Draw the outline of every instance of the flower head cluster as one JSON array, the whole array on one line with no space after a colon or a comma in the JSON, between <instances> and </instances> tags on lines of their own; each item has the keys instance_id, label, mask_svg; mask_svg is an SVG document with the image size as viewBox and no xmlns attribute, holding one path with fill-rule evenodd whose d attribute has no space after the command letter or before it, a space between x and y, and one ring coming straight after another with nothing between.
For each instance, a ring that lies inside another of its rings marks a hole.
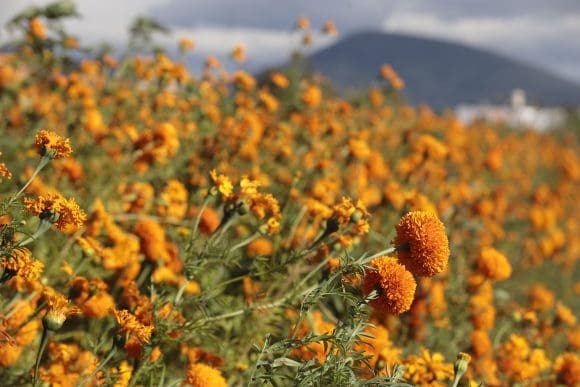
<instances>
[{"instance_id":1,"label":"flower head cluster","mask_svg":"<svg viewBox=\"0 0 580 387\"><path fill-rule=\"evenodd\" d=\"M150 342L151 336L153 332L153 326L144 325L132 314L127 310L118 310L114 309L113 313L123 333L134 335L141 344L146 344Z\"/></svg>"},{"instance_id":2,"label":"flower head cluster","mask_svg":"<svg viewBox=\"0 0 580 387\"><path fill-rule=\"evenodd\" d=\"M36 146L41 156L46 156L53 159L65 158L70 156L72 153L72 149L70 145L70 140L62 137L55 133L47 130L41 130L36 135Z\"/></svg>"},{"instance_id":3,"label":"flower head cluster","mask_svg":"<svg viewBox=\"0 0 580 387\"><path fill-rule=\"evenodd\" d=\"M4 177L8 179L10 179L12 178L12 174L6 166L5 163L0 163L0 183L2 182L2 178ZM0 154L1 156L1 151Z\"/></svg>"},{"instance_id":4,"label":"flower head cluster","mask_svg":"<svg viewBox=\"0 0 580 387\"><path fill-rule=\"evenodd\" d=\"M56 226L59 230L67 232L75 232L83 226L87 218L85 212L81 209L73 198L66 199L61 194L48 194L34 199L28 198L24 198L25 209L34 215L38 216L42 219L48 220Z\"/></svg>"},{"instance_id":5,"label":"flower head cluster","mask_svg":"<svg viewBox=\"0 0 580 387\"><path fill-rule=\"evenodd\" d=\"M432 276L446 270L450 253L449 244L444 225L435 214L425 211L412 211L402 217L396 228L397 233L393 243L396 247L399 260L412 273L417 276Z\"/></svg>"},{"instance_id":6,"label":"flower head cluster","mask_svg":"<svg viewBox=\"0 0 580 387\"><path fill-rule=\"evenodd\" d=\"M233 192L233 185L230 179L226 175L220 174L219 175L215 169L210 171L210 175L214 185L221 194L223 200L227 200L231 196Z\"/></svg>"},{"instance_id":7,"label":"flower head cluster","mask_svg":"<svg viewBox=\"0 0 580 387\"><path fill-rule=\"evenodd\" d=\"M433 386L447 386L453 376L453 364L446 363L443 354L436 352L432 353L423 347L420 351L420 355L412 355L405 359L404 364L408 367L404 377L416 385Z\"/></svg>"},{"instance_id":8,"label":"flower head cluster","mask_svg":"<svg viewBox=\"0 0 580 387\"><path fill-rule=\"evenodd\" d=\"M416 288L416 283L413 276L403 265L399 264L395 258L384 256L373 260L370 265L373 270L367 270L362 286L363 293L367 296L374 290L378 293L378 297L370 301L371 305L379 310L393 314L400 314L410 309L411 305L413 301Z\"/></svg>"},{"instance_id":9,"label":"flower head cluster","mask_svg":"<svg viewBox=\"0 0 580 387\"><path fill-rule=\"evenodd\" d=\"M188 367L184 384L194 387L227 387L227 382L219 370L203 363L196 363L194 364L190 364Z\"/></svg>"},{"instance_id":10,"label":"flower head cluster","mask_svg":"<svg viewBox=\"0 0 580 387\"><path fill-rule=\"evenodd\" d=\"M0 267L4 268L4 275L8 274L11 277L15 276L27 280L33 280L38 279L44 268L44 264L41 262L31 257L31 252L25 248L19 248L12 251L10 257L3 256L0 260Z\"/></svg>"},{"instance_id":11,"label":"flower head cluster","mask_svg":"<svg viewBox=\"0 0 580 387\"><path fill-rule=\"evenodd\" d=\"M370 229L368 221L369 214L364 204L360 199L357 202L355 206L350 198L343 197L340 203L333 207L333 213L331 217L337 220L340 226L344 227L349 224L353 224L357 234L362 235L368 233Z\"/></svg>"},{"instance_id":12,"label":"flower head cluster","mask_svg":"<svg viewBox=\"0 0 580 387\"><path fill-rule=\"evenodd\" d=\"M272 194L262 193L257 189L262 185L259 181L250 179L246 176L242 176L239 185L239 190L233 193L233 186L229 178L224 175L218 175L216 171L212 170L210 174L215 186L222 195L222 199L225 203L224 210L227 218L235 213L242 215L251 212L259 219L263 219L268 215L268 219L265 225L266 233L273 234L279 232L281 213L279 203Z\"/></svg>"},{"instance_id":13,"label":"flower head cluster","mask_svg":"<svg viewBox=\"0 0 580 387\"><path fill-rule=\"evenodd\" d=\"M79 312L79 310L75 307L70 307L70 301L63 295L50 288L46 288L43 293L47 306L46 313L43 320L44 327L49 330L56 331L61 328L68 317Z\"/></svg>"},{"instance_id":14,"label":"flower head cluster","mask_svg":"<svg viewBox=\"0 0 580 387\"><path fill-rule=\"evenodd\" d=\"M488 248L483 248L477 260L478 270L482 274L488 279L500 281L509 278L512 272L512 268L509 261L505 255L493 248L487 247Z\"/></svg>"}]
</instances>

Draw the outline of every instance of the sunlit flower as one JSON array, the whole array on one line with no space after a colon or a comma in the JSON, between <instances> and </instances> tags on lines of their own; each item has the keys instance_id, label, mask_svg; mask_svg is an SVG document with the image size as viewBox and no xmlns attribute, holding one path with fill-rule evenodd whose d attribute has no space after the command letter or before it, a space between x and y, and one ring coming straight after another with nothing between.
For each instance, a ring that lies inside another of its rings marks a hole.
<instances>
[{"instance_id":1,"label":"sunlit flower","mask_svg":"<svg viewBox=\"0 0 580 387\"><path fill-rule=\"evenodd\" d=\"M62 137L51 131L45 130L40 130L36 135L36 146L41 156L46 156L55 159L64 158L69 157L72 153L72 149L70 145L70 140Z\"/></svg>"},{"instance_id":2,"label":"sunlit flower","mask_svg":"<svg viewBox=\"0 0 580 387\"><path fill-rule=\"evenodd\" d=\"M184 380L184 385L190 385L194 387L227 387L227 382L219 370L210 366L200 363L190 364L187 369L186 376Z\"/></svg>"},{"instance_id":3,"label":"sunlit flower","mask_svg":"<svg viewBox=\"0 0 580 387\"><path fill-rule=\"evenodd\" d=\"M396 227L397 234L393 242L397 249L397 255L401 263L406 266L409 271L415 275L420 276L432 276L441 272L446 269L450 253L449 244L444 225L434 213L422 211L413 211L402 217L399 223Z\"/></svg>"},{"instance_id":4,"label":"sunlit flower","mask_svg":"<svg viewBox=\"0 0 580 387\"><path fill-rule=\"evenodd\" d=\"M377 292L378 297L370 301L371 305L379 310L394 314L401 314L409 309L414 299L416 284L414 277L404 266L398 263L395 258L387 257L379 257L370 262L370 266L375 270L368 270L365 275L362 285L363 292L367 297L373 290Z\"/></svg>"},{"instance_id":5,"label":"sunlit flower","mask_svg":"<svg viewBox=\"0 0 580 387\"><path fill-rule=\"evenodd\" d=\"M28 249L24 248L13 249L11 256L3 256L0 260L0 265L4 270L3 276L9 278L16 276L26 280L34 280L38 279L44 268L44 264L36 259L32 258L31 253Z\"/></svg>"},{"instance_id":6,"label":"sunlit flower","mask_svg":"<svg viewBox=\"0 0 580 387\"><path fill-rule=\"evenodd\" d=\"M233 193L233 185L230 179L226 176L222 174L218 175L217 171L215 169L210 171L210 175L212 179L214 185L222 195L224 200L228 199Z\"/></svg>"},{"instance_id":7,"label":"sunlit flower","mask_svg":"<svg viewBox=\"0 0 580 387\"><path fill-rule=\"evenodd\" d=\"M51 331L56 331L60 329L68 317L79 312L77 308L71 306L70 301L63 295L49 288L45 288L43 295L46 301L47 307L46 313L43 319L43 324L45 328Z\"/></svg>"},{"instance_id":8,"label":"sunlit flower","mask_svg":"<svg viewBox=\"0 0 580 387\"><path fill-rule=\"evenodd\" d=\"M477 263L479 272L489 279L499 281L509 278L512 272L512 268L509 261L504 254L491 247L486 247L481 250Z\"/></svg>"},{"instance_id":9,"label":"sunlit flower","mask_svg":"<svg viewBox=\"0 0 580 387\"><path fill-rule=\"evenodd\" d=\"M67 232L74 232L81 228L86 221L87 217L84 211L79 207L74 198L67 199L58 194L48 194L43 196L39 196L35 199L25 198L24 203L26 210L42 219L46 219L55 225L59 230Z\"/></svg>"},{"instance_id":10,"label":"sunlit flower","mask_svg":"<svg viewBox=\"0 0 580 387\"><path fill-rule=\"evenodd\" d=\"M113 314L117 321L120 327L122 332L126 334L132 335L142 344L146 344L150 341L154 328L153 326L145 325L139 322L135 316L126 310L119 310L113 309Z\"/></svg>"}]
</instances>

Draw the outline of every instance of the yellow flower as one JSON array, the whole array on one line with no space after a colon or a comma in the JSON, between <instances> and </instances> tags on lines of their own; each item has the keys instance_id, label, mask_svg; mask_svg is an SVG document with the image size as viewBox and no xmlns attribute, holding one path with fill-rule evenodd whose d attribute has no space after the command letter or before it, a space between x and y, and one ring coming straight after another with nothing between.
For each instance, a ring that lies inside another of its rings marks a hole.
<instances>
[{"instance_id":1,"label":"yellow flower","mask_svg":"<svg viewBox=\"0 0 580 387\"><path fill-rule=\"evenodd\" d=\"M69 139L64 138L51 131L45 130L40 130L36 135L36 146L41 156L47 156L53 159L65 158L70 156L72 154L72 150Z\"/></svg>"},{"instance_id":2,"label":"yellow flower","mask_svg":"<svg viewBox=\"0 0 580 387\"><path fill-rule=\"evenodd\" d=\"M444 225L434 213L423 211L412 211L401 218L400 222L396 227L397 234L393 242L397 250L397 254L400 262L407 267L410 272L417 276L432 276L441 272L446 269L450 253L449 244Z\"/></svg>"},{"instance_id":3,"label":"yellow flower","mask_svg":"<svg viewBox=\"0 0 580 387\"><path fill-rule=\"evenodd\" d=\"M187 370L186 379L185 377L184 384L186 385L190 385L194 387L226 387L227 383L225 379L219 370L210 366L200 363L195 364L190 364Z\"/></svg>"},{"instance_id":4,"label":"yellow flower","mask_svg":"<svg viewBox=\"0 0 580 387\"><path fill-rule=\"evenodd\" d=\"M231 196L233 192L233 185L231 181L227 176L223 175L218 175L216 169L210 171L210 175L215 186L222 195L222 198L225 200Z\"/></svg>"},{"instance_id":5,"label":"yellow flower","mask_svg":"<svg viewBox=\"0 0 580 387\"><path fill-rule=\"evenodd\" d=\"M412 274L402 265L398 263L395 258L385 256L374 259L369 265L375 270L370 270L366 272L362 287L363 293L367 296L374 290L378 292L378 297L370 301L370 305L380 310L393 314L400 314L409 310L414 298L416 287L416 283Z\"/></svg>"},{"instance_id":6,"label":"yellow flower","mask_svg":"<svg viewBox=\"0 0 580 387\"><path fill-rule=\"evenodd\" d=\"M26 211L38 216L42 219L47 219L56 226L59 230L71 233L76 231L83 226L87 218L86 214L78 205L73 198L66 199L59 194L48 194L44 196L40 196L35 199L25 198L24 203Z\"/></svg>"}]
</instances>

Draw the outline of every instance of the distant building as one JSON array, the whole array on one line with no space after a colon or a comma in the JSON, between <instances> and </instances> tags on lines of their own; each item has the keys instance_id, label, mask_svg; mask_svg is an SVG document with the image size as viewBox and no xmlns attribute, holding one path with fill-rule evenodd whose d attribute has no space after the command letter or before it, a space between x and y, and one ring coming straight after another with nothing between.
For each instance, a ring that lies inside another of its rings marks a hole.
<instances>
[{"instance_id":1,"label":"distant building","mask_svg":"<svg viewBox=\"0 0 580 387\"><path fill-rule=\"evenodd\" d=\"M468 124L476 120L482 120L497 123L501 123L516 127L524 127L534 129L541 132L556 128L564 124L566 117L565 109L559 108L543 108L531 106L526 104L526 96L523 90L517 89L512 91L511 101L511 105L501 105L481 104L473 105L461 104L456 107L455 112L459 120L464 123Z\"/></svg>"}]
</instances>

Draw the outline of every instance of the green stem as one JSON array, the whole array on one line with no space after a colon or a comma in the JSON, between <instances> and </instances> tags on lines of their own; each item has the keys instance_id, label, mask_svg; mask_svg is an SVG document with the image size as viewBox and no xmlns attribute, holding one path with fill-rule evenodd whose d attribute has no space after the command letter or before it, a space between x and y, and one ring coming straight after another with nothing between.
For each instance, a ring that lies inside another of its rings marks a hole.
<instances>
[{"instance_id":1,"label":"green stem","mask_svg":"<svg viewBox=\"0 0 580 387\"><path fill-rule=\"evenodd\" d=\"M22 240L17 243L17 247L22 247L27 245L33 242L46 232L52 225L52 224L49 220L45 219L41 219L41 220L36 231L30 237L25 240Z\"/></svg>"},{"instance_id":2,"label":"green stem","mask_svg":"<svg viewBox=\"0 0 580 387\"><path fill-rule=\"evenodd\" d=\"M43 168L49 163L51 159L50 158L46 156L42 156L36 168L31 176L22 188L12 197L8 203L8 207L12 205L17 198L24 192Z\"/></svg>"},{"instance_id":3,"label":"green stem","mask_svg":"<svg viewBox=\"0 0 580 387\"><path fill-rule=\"evenodd\" d=\"M231 253L239 248L243 247L247 245L256 239L261 236L261 235L258 231L251 236L243 241L235 245L229 249L228 254Z\"/></svg>"},{"instance_id":4,"label":"green stem","mask_svg":"<svg viewBox=\"0 0 580 387\"><path fill-rule=\"evenodd\" d=\"M367 263L376 258L386 255L390 254L396 251L396 247L391 247L384 250L369 257L363 258L365 259L361 262L364 263L362 264Z\"/></svg>"},{"instance_id":5,"label":"green stem","mask_svg":"<svg viewBox=\"0 0 580 387\"><path fill-rule=\"evenodd\" d=\"M36 387L37 381L38 370L39 368L41 359L48 341L48 338L49 332L47 328L44 328L40 344L35 363L35 366L32 385Z\"/></svg>"}]
</instances>

